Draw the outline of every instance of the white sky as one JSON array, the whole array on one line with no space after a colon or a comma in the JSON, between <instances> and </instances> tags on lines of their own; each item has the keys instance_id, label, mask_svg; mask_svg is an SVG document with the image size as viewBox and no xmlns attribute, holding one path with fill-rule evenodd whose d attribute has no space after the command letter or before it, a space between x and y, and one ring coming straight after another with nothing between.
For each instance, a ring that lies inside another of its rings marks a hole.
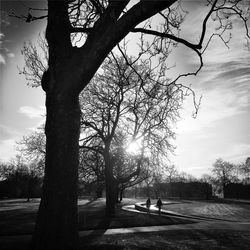
<instances>
[{"instance_id":1,"label":"white sky","mask_svg":"<svg viewBox=\"0 0 250 250\"><path fill-rule=\"evenodd\" d=\"M181 80L187 84L191 83L198 96L202 94L202 103L196 120L191 117L193 109L191 99L186 99L182 113L182 120L177 123L177 137L174 143L177 147L175 155L171 157L172 162L181 170L198 177L205 173L209 173L210 169L217 158L221 157L225 160L237 163L245 160L250 154L250 103L249 99L250 85L250 54L244 45L246 41L242 24L237 21L231 30L233 37L228 48L218 39L212 43L204 56L204 67L198 76ZM20 51L25 41L35 39L40 31L44 29L45 23L38 22L29 24L1 15L0 43L1 47L0 54L0 139L0 160L7 161L16 154L15 149L15 141L16 141L36 128L44 121L43 115L45 111L44 103L45 99L44 92L39 88L31 88L26 86L24 77L18 74L17 66L22 67L23 63L23 58ZM180 48L172 56L172 64L177 63L175 70L179 71L191 69L195 62L195 55L184 48ZM188 24L183 29L182 36L192 41L198 41L200 26L194 28L199 20L200 8L192 8L194 15L188 15ZM209 31L213 30L216 24L213 24Z\"/></svg>"}]
</instances>

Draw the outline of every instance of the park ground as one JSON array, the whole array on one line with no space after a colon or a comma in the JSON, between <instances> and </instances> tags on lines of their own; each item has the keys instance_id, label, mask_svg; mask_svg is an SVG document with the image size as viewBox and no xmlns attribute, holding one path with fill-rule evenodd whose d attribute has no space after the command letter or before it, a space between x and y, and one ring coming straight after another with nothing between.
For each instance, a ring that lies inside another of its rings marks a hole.
<instances>
[{"instance_id":1,"label":"park ground","mask_svg":"<svg viewBox=\"0 0 250 250\"><path fill-rule=\"evenodd\" d=\"M105 199L79 199L79 231L81 243L81 249L172 249L233 249L238 250L250 248L250 202L218 200L217 201L163 200L165 204L163 208L167 213L159 215L153 213L149 214L135 210L132 206L136 203L143 203L146 199L125 199L122 203L117 205L117 215L113 218L105 218ZM4 250L11 249L27 249L35 223L35 219L39 203L39 199L34 199L29 202L22 199L0 200L0 248ZM157 202L153 199L152 203Z\"/></svg>"}]
</instances>

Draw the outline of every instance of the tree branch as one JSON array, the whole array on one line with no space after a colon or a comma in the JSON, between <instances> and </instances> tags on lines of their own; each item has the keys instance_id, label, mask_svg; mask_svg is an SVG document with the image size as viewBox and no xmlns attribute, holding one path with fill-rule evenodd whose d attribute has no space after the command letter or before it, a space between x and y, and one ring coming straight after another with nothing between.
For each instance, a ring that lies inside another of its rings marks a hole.
<instances>
[{"instance_id":1,"label":"tree branch","mask_svg":"<svg viewBox=\"0 0 250 250\"><path fill-rule=\"evenodd\" d=\"M150 30L143 28L134 28L136 29L132 29L131 32L140 32L146 34L152 35L154 36L158 36L164 38L168 38L175 41L179 43L181 43L192 49L196 50L197 49L201 49L201 45L199 44L195 44L191 43L186 40L175 36L170 34L159 32L154 30Z\"/></svg>"}]
</instances>

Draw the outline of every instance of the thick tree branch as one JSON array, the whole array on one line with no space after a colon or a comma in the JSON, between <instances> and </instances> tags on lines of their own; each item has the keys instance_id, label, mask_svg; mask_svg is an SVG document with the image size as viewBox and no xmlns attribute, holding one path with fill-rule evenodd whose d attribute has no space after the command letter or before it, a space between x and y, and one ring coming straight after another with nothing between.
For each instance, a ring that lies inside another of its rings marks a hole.
<instances>
[{"instance_id":1,"label":"thick tree branch","mask_svg":"<svg viewBox=\"0 0 250 250\"><path fill-rule=\"evenodd\" d=\"M202 29L202 31L199 43L200 44L198 44L201 50L202 46L206 32L206 28L207 22L209 18L213 12L215 8L216 4L218 1L219 0L214 0L214 1L210 9L210 10L206 16L203 22Z\"/></svg>"},{"instance_id":2,"label":"thick tree branch","mask_svg":"<svg viewBox=\"0 0 250 250\"><path fill-rule=\"evenodd\" d=\"M91 28L77 27L75 27L71 26L70 31L72 33L87 33L87 34L91 32L93 29Z\"/></svg>"},{"instance_id":3,"label":"thick tree branch","mask_svg":"<svg viewBox=\"0 0 250 250\"><path fill-rule=\"evenodd\" d=\"M149 30L144 28L134 28L136 29L132 29L131 32L140 32L146 34L152 35L154 36L158 36L163 38L167 38L175 41L179 43L181 43L194 50L202 48L200 44L195 44L191 43L186 40L175 36L167 33L164 33L153 30Z\"/></svg>"}]
</instances>

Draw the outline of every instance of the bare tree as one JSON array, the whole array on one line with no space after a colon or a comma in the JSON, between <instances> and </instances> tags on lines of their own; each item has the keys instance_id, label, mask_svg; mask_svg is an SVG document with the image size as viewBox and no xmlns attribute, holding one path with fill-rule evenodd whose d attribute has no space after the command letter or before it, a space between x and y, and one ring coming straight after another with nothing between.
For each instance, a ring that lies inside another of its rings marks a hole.
<instances>
[{"instance_id":1,"label":"bare tree","mask_svg":"<svg viewBox=\"0 0 250 250\"><path fill-rule=\"evenodd\" d=\"M44 38L44 34L39 34L36 45L30 41L27 43L25 43L21 52L24 57L25 61L25 64L23 68L19 70L19 74L21 74L25 75L26 81L28 86L37 87L41 85L41 83L42 77L44 73L48 68L48 45L46 39Z\"/></svg>"},{"instance_id":2,"label":"bare tree","mask_svg":"<svg viewBox=\"0 0 250 250\"><path fill-rule=\"evenodd\" d=\"M14 158L11 159L9 163L0 165L0 177L9 181L15 186L12 190L16 190L13 195L19 195L26 196L28 202L29 202L32 194L33 188L40 183L43 176L44 169L44 165L42 161L36 158L29 161L28 162L21 154L17 154Z\"/></svg>"},{"instance_id":3,"label":"bare tree","mask_svg":"<svg viewBox=\"0 0 250 250\"><path fill-rule=\"evenodd\" d=\"M133 186L140 183L144 180L149 177L149 170L150 160L144 154L144 149L141 150L132 154L126 151L126 146L125 148L127 136L121 131L115 134L113 146L111 153L112 163L114 167L115 186L116 190L115 189L116 195L116 201L118 202L122 201L123 193L125 189Z\"/></svg>"},{"instance_id":4,"label":"bare tree","mask_svg":"<svg viewBox=\"0 0 250 250\"><path fill-rule=\"evenodd\" d=\"M217 185L219 189L217 190L220 192L222 192L224 198L225 192L225 188L227 184L234 182L238 179L237 176L236 171L237 169L235 164L225 161L219 157L213 165L212 173L214 174Z\"/></svg>"},{"instance_id":5,"label":"bare tree","mask_svg":"<svg viewBox=\"0 0 250 250\"><path fill-rule=\"evenodd\" d=\"M105 166L103 156L100 148L99 146L97 151L96 145L92 145L90 146L81 146L80 153L79 175L79 181L84 183L86 185L91 185L95 184L96 188L96 197L101 199L103 191L105 187L105 176L104 172Z\"/></svg>"},{"instance_id":6,"label":"bare tree","mask_svg":"<svg viewBox=\"0 0 250 250\"><path fill-rule=\"evenodd\" d=\"M45 161L46 149L46 139L45 135L43 131L37 131L25 136L23 136L23 138L21 140L17 141L17 149L23 156L29 160L41 160Z\"/></svg>"},{"instance_id":7,"label":"bare tree","mask_svg":"<svg viewBox=\"0 0 250 250\"><path fill-rule=\"evenodd\" d=\"M178 177L178 171L175 165L171 165L167 166L165 171L166 173L166 182L171 183L177 179Z\"/></svg>"},{"instance_id":8,"label":"bare tree","mask_svg":"<svg viewBox=\"0 0 250 250\"><path fill-rule=\"evenodd\" d=\"M183 88L175 84L169 84L169 86L161 86L165 79L165 68L161 66L158 74L153 73L151 66L139 60L133 64L132 70L123 58L113 55L113 57L107 59L92 81L81 95L82 123L83 130L86 134L83 147L92 148L92 139L100 138L103 148L101 152L104 158L105 166L106 194L106 209L107 215L114 214L117 194L117 189L125 188L125 183L127 183L132 179L139 177L142 161L144 155L150 158L150 162L157 161L154 165L157 165L159 158L168 154L169 150L173 149L170 140L174 137L174 133L171 129L171 127L178 117L178 111L184 96ZM133 169L132 165L125 162L132 158L125 155L125 147L131 142L135 142L140 140L140 152L141 156L137 159L138 162ZM144 91L139 90L143 84ZM130 171L127 171L128 165L130 165ZM137 85L139 80L142 85ZM130 173L129 175L125 173L126 171ZM116 171L120 176L115 174Z\"/></svg>"},{"instance_id":9,"label":"bare tree","mask_svg":"<svg viewBox=\"0 0 250 250\"><path fill-rule=\"evenodd\" d=\"M250 157L247 157L246 161L243 163L239 164L239 169L241 176L242 174L243 179L243 181L242 179L243 183L249 184L250 182Z\"/></svg>"},{"instance_id":10,"label":"bare tree","mask_svg":"<svg viewBox=\"0 0 250 250\"><path fill-rule=\"evenodd\" d=\"M198 43L192 43L179 36L180 25L184 19L175 0L165 1L159 1L155 0L149 1L144 0L137 2L126 0L115 1L101 0L80 0L72 1L64 0L58 1L48 0L48 15L37 16L33 14L35 10L29 9L27 16L19 16L28 22L46 17L48 17L46 34L49 50L48 70L42 75L42 86L46 94L46 102L47 116L45 129L46 137L46 155L44 188L38 215L35 232L33 238L33 249L77 249L79 242L77 227L77 188L79 156L78 142L80 129L80 109L78 99L79 94L88 84L106 57L117 44L130 32L140 33L153 37L153 44L147 48L151 55L158 55L165 52L165 47L169 45L169 41L173 41L173 45L179 42L195 52L200 60L200 67L193 74L197 74L203 64L202 59L203 49L207 47L205 40L208 19L213 15L221 23L217 33L211 36L218 36L223 39L223 34L230 26L230 16L237 15L242 19L247 28L247 17L242 8L241 1L207 1L210 8L204 18ZM158 13L162 21L156 24L152 21L148 21ZM72 38L76 43L77 39L81 39L81 44L78 48L72 45Z\"/></svg>"}]
</instances>

